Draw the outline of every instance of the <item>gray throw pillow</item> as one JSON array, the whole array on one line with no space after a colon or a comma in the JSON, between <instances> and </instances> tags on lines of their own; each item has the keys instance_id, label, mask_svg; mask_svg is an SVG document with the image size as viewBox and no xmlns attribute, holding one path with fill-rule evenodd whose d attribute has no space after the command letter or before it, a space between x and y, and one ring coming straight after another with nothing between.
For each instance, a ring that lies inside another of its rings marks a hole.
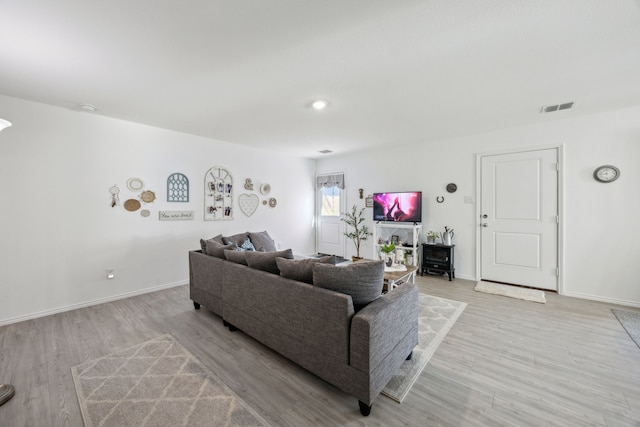
<instances>
[{"instance_id":1,"label":"gray throw pillow","mask_svg":"<svg viewBox=\"0 0 640 427\"><path fill-rule=\"evenodd\" d=\"M212 256L223 259L227 259L224 253L225 250L235 250L236 248L233 244L225 245L216 241L208 240L210 241L206 241L206 254Z\"/></svg>"},{"instance_id":2,"label":"gray throw pillow","mask_svg":"<svg viewBox=\"0 0 640 427\"><path fill-rule=\"evenodd\" d=\"M286 250L271 252L259 252L255 251L251 252L245 252L246 260L249 267L265 271L276 274L280 274L276 261L277 258L282 258L293 259L293 253L291 249L286 249Z\"/></svg>"},{"instance_id":3,"label":"gray throw pillow","mask_svg":"<svg viewBox=\"0 0 640 427\"><path fill-rule=\"evenodd\" d=\"M354 309L357 311L381 296L383 286L384 274L384 261L363 261L343 266L338 266L327 264L315 263L313 266L313 285L319 287L350 295L351 295L354 305Z\"/></svg>"},{"instance_id":4,"label":"gray throw pillow","mask_svg":"<svg viewBox=\"0 0 640 427\"><path fill-rule=\"evenodd\" d=\"M232 250L224 250L224 253L225 257L228 261L240 264L247 265L245 254L249 252L244 251Z\"/></svg>"},{"instance_id":5,"label":"gray throw pillow","mask_svg":"<svg viewBox=\"0 0 640 427\"><path fill-rule=\"evenodd\" d=\"M287 278L311 284L313 284L313 267L314 263L335 264L335 256L324 256L326 257L302 259L294 259L276 258L276 262L277 266L280 271L280 275Z\"/></svg>"},{"instance_id":6,"label":"gray throw pillow","mask_svg":"<svg viewBox=\"0 0 640 427\"><path fill-rule=\"evenodd\" d=\"M270 236L266 230L262 232L249 232L249 237L254 246L256 251L269 252L276 251L277 249L274 240Z\"/></svg>"},{"instance_id":7,"label":"gray throw pillow","mask_svg":"<svg viewBox=\"0 0 640 427\"><path fill-rule=\"evenodd\" d=\"M223 236L222 239L224 244L234 244L239 247L249 238L248 232L243 232L245 233L240 233L235 235L229 236Z\"/></svg>"},{"instance_id":8,"label":"gray throw pillow","mask_svg":"<svg viewBox=\"0 0 640 427\"><path fill-rule=\"evenodd\" d=\"M213 241L218 243L223 244L222 235L220 234L210 239L204 240L206 239L200 239L200 244L202 253L207 254L206 249L206 242L210 242Z\"/></svg>"}]
</instances>

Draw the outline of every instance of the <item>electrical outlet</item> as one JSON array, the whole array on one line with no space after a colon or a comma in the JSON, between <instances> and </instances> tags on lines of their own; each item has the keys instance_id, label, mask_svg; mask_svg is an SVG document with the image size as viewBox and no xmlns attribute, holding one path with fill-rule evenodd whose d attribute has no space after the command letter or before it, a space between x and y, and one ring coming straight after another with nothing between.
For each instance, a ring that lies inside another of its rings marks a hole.
<instances>
[{"instance_id":1,"label":"electrical outlet","mask_svg":"<svg viewBox=\"0 0 640 427\"><path fill-rule=\"evenodd\" d=\"M474 199L473 196L464 196L464 203L468 204L472 204L474 203Z\"/></svg>"}]
</instances>

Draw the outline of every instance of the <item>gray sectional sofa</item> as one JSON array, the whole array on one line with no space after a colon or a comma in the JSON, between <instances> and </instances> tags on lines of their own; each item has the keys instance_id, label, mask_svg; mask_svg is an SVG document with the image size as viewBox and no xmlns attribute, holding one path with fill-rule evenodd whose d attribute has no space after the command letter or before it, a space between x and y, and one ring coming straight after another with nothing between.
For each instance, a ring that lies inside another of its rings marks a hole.
<instances>
[{"instance_id":1,"label":"gray sectional sofa","mask_svg":"<svg viewBox=\"0 0 640 427\"><path fill-rule=\"evenodd\" d=\"M215 245L202 245L201 251L189 251L190 285L190 296L197 310L202 305L220 316L231 331L240 330L342 390L357 397L362 415L368 415L374 400L402 363L410 357L418 341L418 290L414 284L406 284L381 296L383 267L382 262L365 262L336 267L327 259L295 259L290 251L252 251L241 253L224 241ZM221 250L219 246L231 246Z\"/></svg>"}]
</instances>

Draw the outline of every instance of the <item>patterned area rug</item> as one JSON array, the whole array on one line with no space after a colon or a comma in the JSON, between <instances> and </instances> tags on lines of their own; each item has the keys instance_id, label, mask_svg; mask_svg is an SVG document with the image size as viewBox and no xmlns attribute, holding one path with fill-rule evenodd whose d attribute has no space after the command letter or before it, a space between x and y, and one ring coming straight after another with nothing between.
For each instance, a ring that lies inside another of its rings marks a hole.
<instances>
[{"instance_id":1,"label":"patterned area rug","mask_svg":"<svg viewBox=\"0 0 640 427\"><path fill-rule=\"evenodd\" d=\"M170 335L165 335L158 338L104 357L76 366L71 369L85 425L89 427L126 426L173 426L271 426L230 389L214 377L212 373Z\"/></svg>"},{"instance_id":2,"label":"patterned area rug","mask_svg":"<svg viewBox=\"0 0 640 427\"><path fill-rule=\"evenodd\" d=\"M418 346L414 349L412 359L404 362L381 393L398 402L403 400L436 350L467 305L466 303L420 294L419 299L420 306L419 323L419 339Z\"/></svg>"},{"instance_id":3,"label":"patterned area rug","mask_svg":"<svg viewBox=\"0 0 640 427\"><path fill-rule=\"evenodd\" d=\"M618 320L634 342L640 347L640 312L636 311L631 311L616 309L612 309L612 311Z\"/></svg>"}]
</instances>

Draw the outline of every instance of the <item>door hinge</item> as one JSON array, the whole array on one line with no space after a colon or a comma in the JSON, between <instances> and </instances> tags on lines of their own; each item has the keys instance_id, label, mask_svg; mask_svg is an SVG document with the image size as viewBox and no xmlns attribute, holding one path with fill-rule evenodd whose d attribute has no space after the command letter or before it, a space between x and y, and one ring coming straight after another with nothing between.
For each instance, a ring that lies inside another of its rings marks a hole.
<instances>
[{"instance_id":1,"label":"door hinge","mask_svg":"<svg viewBox=\"0 0 640 427\"><path fill-rule=\"evenodd\" d=\"M555 221L558 225L559 223L559 215L556 215L555 217Z\"/></svg>"},{"instance_id":2,"label":"door hinge","mask_svg":"<svg viewBox=\"0 0 640 427\"><path fill-rule=\"evenodd\" d=\"M556 267L555 272L556 277L559 277L559 268L557 268Z\"/></svg>"},{"instance_id":3,"label":"door hinge","mask_svg":"<svg viewBox=\"0 0 640 427\"><path fill-rule=\"evenodd\" d=\"M560 171L560 167L559 163L555 163L555 169L556 171Z\"/></svg>"}]
</instances>

